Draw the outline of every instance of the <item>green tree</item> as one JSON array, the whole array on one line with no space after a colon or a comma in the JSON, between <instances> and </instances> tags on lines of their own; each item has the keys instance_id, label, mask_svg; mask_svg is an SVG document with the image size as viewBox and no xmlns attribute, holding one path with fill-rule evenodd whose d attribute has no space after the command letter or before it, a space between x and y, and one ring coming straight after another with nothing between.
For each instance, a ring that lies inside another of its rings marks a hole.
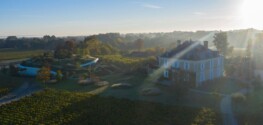
<instances>
[{"instance_id":1,"label":"green tree","mask_svg":"<svg viewBox=\"0 0 263 125\"><path fill-rule=\"evenodd\" d=\"M91 37L86 37L84 41L80 44L81 48L82 48L83 54L98 55L112 54L117 52L117 50L110 45L105 43L100 43L102 42L98 40L97 37L93 36L89 36Z\"/></svg>"},{"instance_id":2,"label":"green tree","mask_svg":"<svg viewBox=\"0 0 263 125\"><path fill-rule=\"evenodd\" d=\"M220 33L216 33L214 37L214 41L213 42L220 54L225 55L223 56L227 56L232 52L233 48L234 47L229 47L229 45L227 36L227 32L218 32Z\"/></svg>"}]
</instances>

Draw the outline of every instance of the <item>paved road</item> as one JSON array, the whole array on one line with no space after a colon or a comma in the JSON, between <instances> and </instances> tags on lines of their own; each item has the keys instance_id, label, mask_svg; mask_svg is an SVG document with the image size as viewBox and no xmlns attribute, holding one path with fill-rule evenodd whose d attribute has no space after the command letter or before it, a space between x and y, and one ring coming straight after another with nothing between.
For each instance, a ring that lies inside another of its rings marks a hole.
<instances>
[{"instance_id":1,"label":"paved road","mask_svg":"<svg viewBox=\"0 0 263 125\"><path fill-rule=\"evenodd\" d=\"M220 106L223 119L223 121L224 125L238 125L236 118L234 116L232 108L232 100L231 95L229 95L225 96L221 101L221 105ZM246 88L244 88L240 90L237 92L245 95L250 91Z\"/></svg>"},{"instance_id":2,"label":"paved road","mask_svg":"<svg viewBox=\"0 0 263 125\"><path fill-rule=\"evenodd\" d=\"M222 115L223 121L223 125L237 125L237 121L234 116L233 114L232 105L232 100L230 95L228 95L224 97L221 101L220 107Z\"/></svg>"},{"instance_id":3,"label":"paved road","mask_svg":"<svg viewBox=\"0 0 263 125\"><path fill-rule=\"evenodd\" d=\"M0 99L0 106L6 104L10 103L14 101L16 101L26 96L28 96L34 93L35 92L42 90L42 89L38 84L30 82L25 82L24 84L15 90L5 96L1 98Z\"/></svg>"}]
</instances>

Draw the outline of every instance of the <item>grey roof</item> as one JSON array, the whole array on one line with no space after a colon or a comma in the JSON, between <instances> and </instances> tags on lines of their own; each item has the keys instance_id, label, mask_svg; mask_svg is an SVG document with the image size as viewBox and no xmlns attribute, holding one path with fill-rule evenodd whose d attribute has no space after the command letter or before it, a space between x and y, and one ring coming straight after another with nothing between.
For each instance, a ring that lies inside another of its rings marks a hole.
<instances>
[{"instance_id":1,"label":"grey roof","mask_svg":"<svg viewBox=\"0 0 263 125\"><path fill-rule=\"evenodd\" d=\"M218 52L219 51L214 51L208 48L207 48L199 43L196 43L191 41L187 41L179 45L175 48L171 50L167 51L163 54L162 53L161 57L171 58L175 57L179 54L183 52L184 50L188 50L189 48L189 51L188 51L179 58L179 59L188 60L203 60L208 59L215 58L220 56Z\"/></svg>"}]
</instances>

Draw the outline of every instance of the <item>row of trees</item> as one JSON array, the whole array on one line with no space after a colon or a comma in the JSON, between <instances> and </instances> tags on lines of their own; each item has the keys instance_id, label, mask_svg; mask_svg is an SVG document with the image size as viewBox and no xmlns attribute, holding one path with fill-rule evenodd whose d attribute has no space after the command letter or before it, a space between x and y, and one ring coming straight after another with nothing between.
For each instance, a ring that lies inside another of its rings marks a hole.
<instances>
[{"instance_id":1,"label":"row of trees","mask_svg":"<svg viewBox=\"0 0 263 125\"><path fill-rule=\"evenodd\" d=\"M47 35L42 38L18 38L15 36L10 36L5 39L0 39L0 48L8 48L25 49L53 49L59 44L64 42L64 39L62 38L58 38L54 36L49 36Z\"/></svg>"}]
</instances>

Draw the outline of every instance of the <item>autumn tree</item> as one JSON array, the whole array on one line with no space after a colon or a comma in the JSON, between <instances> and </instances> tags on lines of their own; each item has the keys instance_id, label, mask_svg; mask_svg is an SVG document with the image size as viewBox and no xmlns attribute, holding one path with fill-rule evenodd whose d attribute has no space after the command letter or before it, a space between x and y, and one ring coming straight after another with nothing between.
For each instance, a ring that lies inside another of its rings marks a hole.
<instances>
[{"instance_id":1,"label":"autumn tree","mask_svg":"<svg viewBox=\"0 0 263 125\"><path fill-rule=\"evenodd\" d=\"M56 75L56 79L57 81L61 81L63 76L61 70L57 70Z\"/></svg>"},{"instance_id":2,"label":"autumn tree","mask_svg":"<svg viewBox=\"0 0 263 125\"><path fill-rule=\"evenodd\" d=\"M219 52L221 54L225 56L226 56L232 52L233 48L234 47L229 47L228 39L227 36L227 32L218 32L220 33L216 33L214 36L214 40L213 42L215 46Z\"/></svg>"},{"instance_id":3,"label":"autumn tree","mask_svg":"<svg viewBox=\"0 0 263 125\"><path fill-rule=\"evenodd\" d=\"M51 75L50 71L51 71L49 67L43 66L45 67L43 67L38 71L37 76L37 80L42 81L40 82L46 83L49 79L50 81Z\"/></svg>"}]
</instances>

